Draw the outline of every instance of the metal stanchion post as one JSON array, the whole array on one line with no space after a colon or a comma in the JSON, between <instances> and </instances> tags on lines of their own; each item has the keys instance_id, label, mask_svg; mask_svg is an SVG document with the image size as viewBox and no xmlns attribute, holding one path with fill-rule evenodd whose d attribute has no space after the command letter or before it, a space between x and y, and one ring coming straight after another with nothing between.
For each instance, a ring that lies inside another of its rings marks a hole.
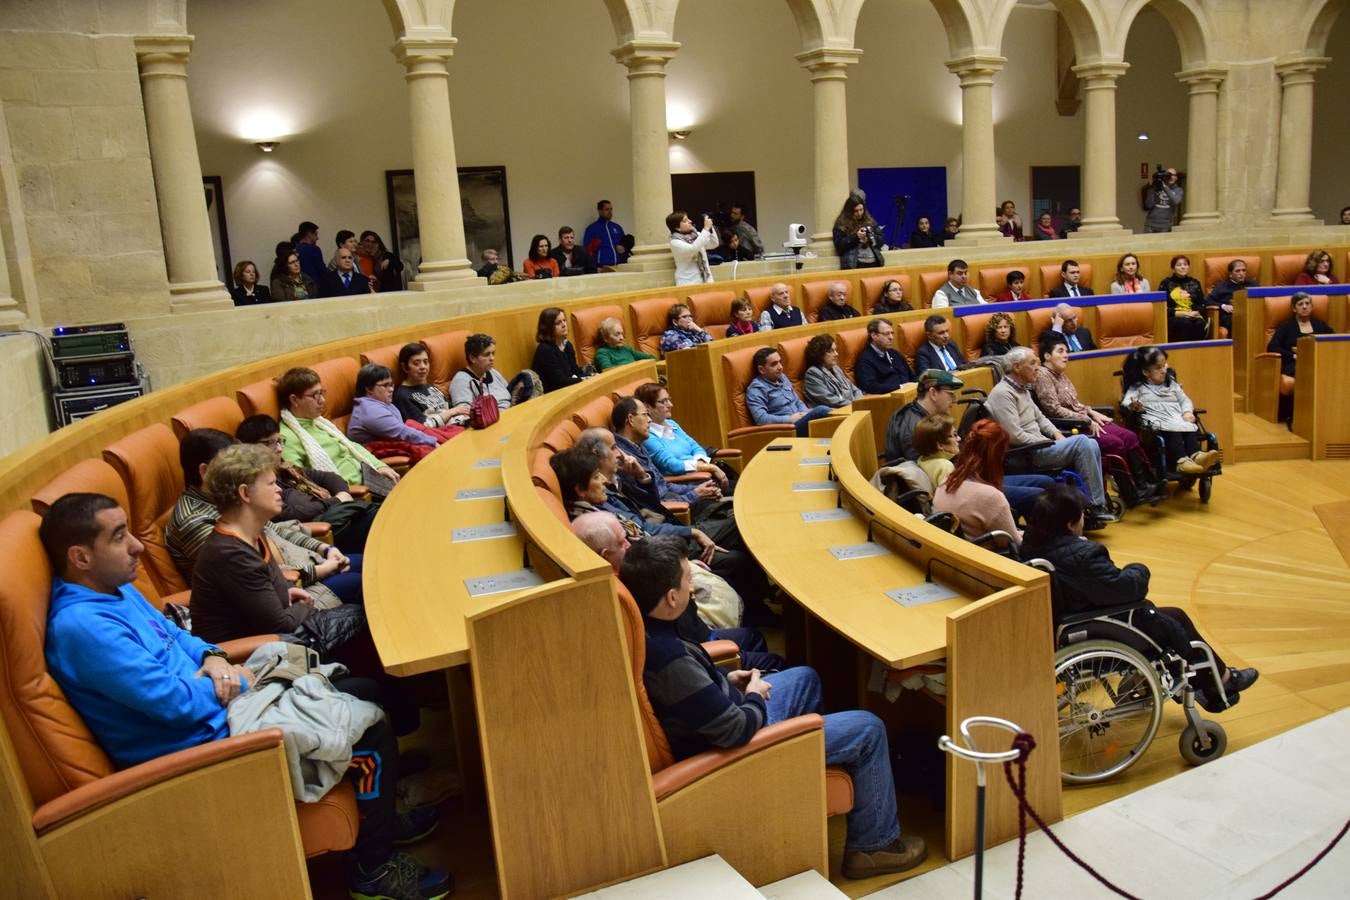
<instances>
[{"instance_id":1,"label":"metal stanchion post","mask_svg":"<svg viewBox=\"0 0 1350 900\"><path fill-rule=\"evenodd\" d=\"M945 734L938 740L939 748L955 757L975 762L977 773L975 853L974 900L982 900L983 860L985 844L986 781L985 764L1009 762L1020 756L1016 748L1004 751L990 752L977 750L970 729L975 726L988 726L1006 730L1015 736L1022 733L1022 729L1011 721L997 717L977 716L965 719L959 727L964 747Z\"/></svg>"}]
</instances>

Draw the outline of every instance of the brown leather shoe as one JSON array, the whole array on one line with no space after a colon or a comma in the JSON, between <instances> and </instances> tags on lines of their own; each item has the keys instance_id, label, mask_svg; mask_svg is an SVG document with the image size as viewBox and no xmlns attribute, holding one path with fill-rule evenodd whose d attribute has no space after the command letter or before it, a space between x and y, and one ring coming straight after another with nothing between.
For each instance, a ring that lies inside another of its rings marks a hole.
<instances>
[{"instance_id":1,"label":"brown leather shoe","mask_svg":"<svg viewBox=\"0 0 1350 900\"><path fill-rule=\"evenodd\" d=\"M917 836L901 836L889 845L873 852L845 851L841 872L847 879L860 879L906 871L919 865L926 859L928 851L924 840Z\"/></svg>"}]
</instances>

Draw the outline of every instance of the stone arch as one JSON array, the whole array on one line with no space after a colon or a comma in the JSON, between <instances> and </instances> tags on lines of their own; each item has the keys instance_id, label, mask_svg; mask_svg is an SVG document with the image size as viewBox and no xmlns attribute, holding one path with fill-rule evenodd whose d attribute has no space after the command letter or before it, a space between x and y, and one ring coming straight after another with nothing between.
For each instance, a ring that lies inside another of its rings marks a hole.
<instances>
[{"instance_id":1,"label":"stone arch","mask_svg":"<svg viewBox=\"0 0 1350 900\"><path fill-rule=\"evenodd\" d=\"M1289 49L1297 51L1306 50L1316 56L1324 55L1329 35L1337 19L1350 0L1311 0L1295 34L1296 45Z\"/></svg>"},{"instance_id":2,"label":"stone arch","mask_svg":"<svg viewBox=\"0 0 1350 900\"><path fill-rule=\"evenodd\" d=\"M1179 47L1183 69L1197 69L1209 64L1209 38L1211 33L1210 24L1203 8L1196 0L1129 0L1119 16L1115 38L1119 41L1115 49L1123 57L1126 40L1136 18L1144 8L1151 5L1170 25Z\"/></svg>"},{"instance_id":3,"label":"stone arch","mask_svg":"<svg viewBox=\"0 0 1350 900\"><path fill-rule=\"evenodd\" d=\"M1072 38L1076 57L1080 63L1108 58L1119 58L1118 53L1112 57L1112 51L1116 50L1109 38L1112 30L1110 24L1114 17L1113 13L1103 8L1103 0L1051 0L1052 4L1063 18ZM996 36L1001 48L1003 29L1001 24ZM978 5L978 0L965 0L973 5ZM1004 13L1002 22L1006 23L1008 13Z\"/></svg>"},{"instance_id":4,"label":"stone arch","mask_svg":"<svg viewBox=\"0 0 1350 900\"><path fill-rule=\"evenodd\" d=\"M450 35L453 10L455 0L381 0L390 21L395 38L440 36Z\"/></svg>"},{"instance_id":5,"label":"stone arch","mask_svg":"<svg viewBox=\"0 0 1350 900\"><path fill-rule=\"evenodd\" d=\"M610 15L615 31L617 43L621 46L637 39L673 40L675 18L679 0L605 0L605 5Z\"/></svg>"}]
</instances>

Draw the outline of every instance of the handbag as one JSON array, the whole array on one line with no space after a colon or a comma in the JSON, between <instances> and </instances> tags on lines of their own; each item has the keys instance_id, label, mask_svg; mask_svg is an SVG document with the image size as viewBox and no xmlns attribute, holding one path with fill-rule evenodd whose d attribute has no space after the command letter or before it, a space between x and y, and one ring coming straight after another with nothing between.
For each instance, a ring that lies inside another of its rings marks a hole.
<instances>
[{"instance_id":1,"label":"handbag","mask_svg":"<svg viewBox=\"0 0 1350 900\"><path fill-rule=\"evenodd\" d=\"M500 417L499 407L496 399L485 388L480 380L467 367L464 371L469 374L475 387L475 394L470 403L469 425L475 429L483 429L497 422Z\"/></svg>"},{"instance_id":2,"label":"handbag","mask_svg":"<svg viewBox=\"0 0 1350 900\"><path fill-rule=\"evenodd\" d=\"M324 658L329 658L333 652L348 642L368 626L364 607L358 604L343 604L333 608L313 611L291 635L283 636L288 642L300 644L315 650Z\"/></svg>"}]
</instances>

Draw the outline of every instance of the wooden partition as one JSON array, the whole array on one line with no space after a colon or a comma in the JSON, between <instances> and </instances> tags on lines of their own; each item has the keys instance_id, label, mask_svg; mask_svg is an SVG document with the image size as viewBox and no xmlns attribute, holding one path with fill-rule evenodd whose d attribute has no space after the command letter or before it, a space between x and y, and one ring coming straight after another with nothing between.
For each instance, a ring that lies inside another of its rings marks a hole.
<instances>
[{"instance_id":1,"label":"wooden partition","mask_svg":"<svg viewBox=\"0 0 1350 900\"><path fill-rule=\"evenodd\" d=\"M1350 405L1346 401L1346 386L1350 384L1350 335L1340 334L1321 336L1305 336L1298 341L1298 364L1297 387L1294 397L1294 432L1309 441L1312 459L1350 459Z\"/></svg>"},{"instance_id":2,"label":"wooden partition","mask_svg":"<svg viewBox=\"0 0 1350 900\"><path fill-rule=\"evenodd\" d=\"M1244 409L1272 422L1277 418L1280 361L1263 356L1269 343L1267 307L1269 299L1277 299L1286 302L1296 292L1303 291L1313 296L1317 305L1325 304L1325 314L1320 308L1313 314L1324 319L1334 332L1343 333L1347 332L1347 303L1350 299L1350 285L1253 288L1236 292L1234 298L1232 339L1234 343L1233 362L1234 384Z\"/></svg>"}]
</instances>

